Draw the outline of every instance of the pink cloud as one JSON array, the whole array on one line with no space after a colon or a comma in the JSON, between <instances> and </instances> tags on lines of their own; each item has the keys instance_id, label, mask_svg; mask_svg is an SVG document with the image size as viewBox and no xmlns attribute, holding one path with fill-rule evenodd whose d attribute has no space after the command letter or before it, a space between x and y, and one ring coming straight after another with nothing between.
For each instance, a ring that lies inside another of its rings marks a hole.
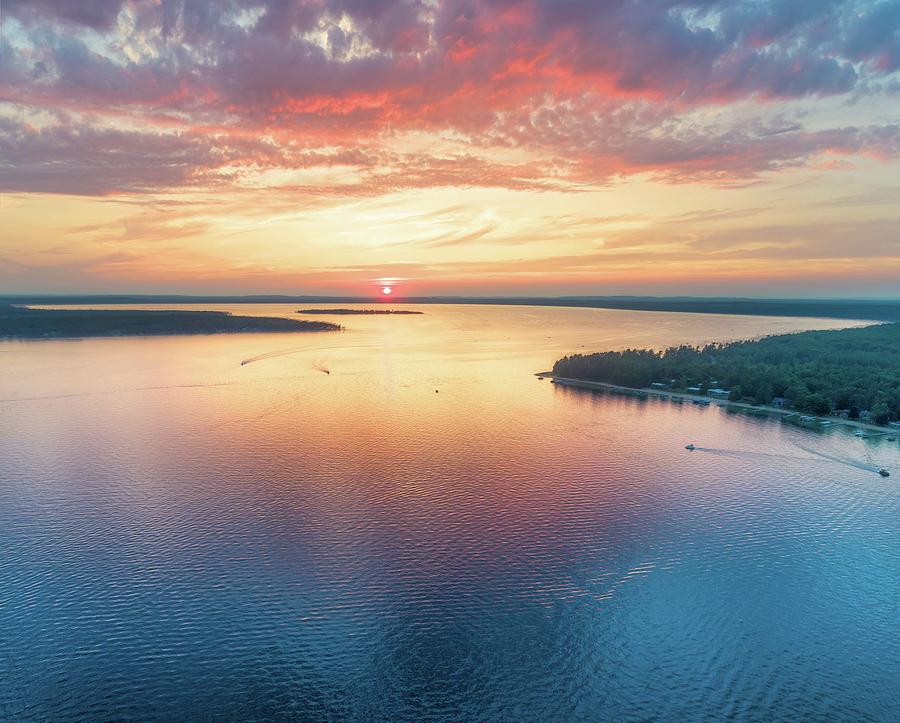
<instances>
[{"instance_id":1,"label":"pink cloud","mask_svg":"<svg viewBox=\"0 0 900 723\"><path fill-rule=\"evenodd\" d=\"M483 183L514 188L607 182L617 176L646 172L672 182L729 182L812 162L821 154L896 157L899 127L890 123L809 131L794 122L776 133L778 123L735 117L731 123L697 120L696 112L754 98L768 102L857 92L899 68L900 38L888 29L900 16L900 1L824 0L733 2L714 0L444 0L435 5L417 0L275 0L265 3L236 0L163 0L160 4L127 1L71 3L60 0L16 0L5 3L5 38L0 55L0 91L31 114L43 111L65 115L60 124L31 134L9 118L0 138L10 169L2 180L8 189L65 192L88 170L93 180L82 184L82 193L109 193L217 182L220 168L238 163L261 167L296 167L298 147L359 154L356 165L365 169L379 155L407 176L406 185ZM389 159L378 144L400 131L452 134L473 150L451 157L421 151L418 158ZM490 152L513 147L543 159L512 164L493 160ZM48 148L61 160L56 172L41 153ZM369 191L389 186L371 173ZM136 31L128 38L118 28L125 19ZM143 128L140 132L120 130L124 121ZM271 143L252 143L265 135Z\"/></svg>"}]
</instances>

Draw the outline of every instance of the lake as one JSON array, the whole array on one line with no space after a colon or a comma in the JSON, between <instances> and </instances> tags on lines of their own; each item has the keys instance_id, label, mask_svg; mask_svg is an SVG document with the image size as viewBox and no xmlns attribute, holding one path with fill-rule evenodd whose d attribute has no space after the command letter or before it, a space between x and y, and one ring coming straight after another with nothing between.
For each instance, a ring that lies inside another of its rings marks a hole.
<instances>
[{"instance_id":1,"label":"lake","mask_svg":"<svg viewBox=\"0 0 900 723\"><path fill-rule=\"evenodd\" d=\"M837 428L824 434L709 407L607 395L557 386L533 377L565 353L704 342L849 325L844 321L529 307L425 305L421 316L332 317L345 332L0 342L0 719L653 720L900 720L900 445L859 439ZM210 306L238 314L292 315L296 305ZM870 471L872 464L895 471L887 480Z\"/></svg>"}]
</instances>

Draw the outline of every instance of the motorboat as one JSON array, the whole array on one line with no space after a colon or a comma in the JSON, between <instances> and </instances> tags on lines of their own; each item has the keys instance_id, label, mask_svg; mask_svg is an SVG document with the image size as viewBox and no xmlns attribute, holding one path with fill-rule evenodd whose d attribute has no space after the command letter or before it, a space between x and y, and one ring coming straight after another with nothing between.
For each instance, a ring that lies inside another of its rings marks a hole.
<instances>
[{"instance_id":1,"label":"motorboat","mask_svg":"<svg viewBox=\"0 0 900 723\"><path fill-rule=\"evenodd\" d=\"M686 451L687 450L692 451L696 449L695 445L692 443L690 443L685 446Z\"/></svg>"},{"instance_id":2,"label":"motorboat","mask_svg":"<svg viewBox=\"0 0 900 723\"><path fill-rule=\"evenodd\" d=\"M880 476L885 477L885 478L890 476L890 473L884 468L880 468L878 471L880 475Z\"/></svg>"}]
</instances>

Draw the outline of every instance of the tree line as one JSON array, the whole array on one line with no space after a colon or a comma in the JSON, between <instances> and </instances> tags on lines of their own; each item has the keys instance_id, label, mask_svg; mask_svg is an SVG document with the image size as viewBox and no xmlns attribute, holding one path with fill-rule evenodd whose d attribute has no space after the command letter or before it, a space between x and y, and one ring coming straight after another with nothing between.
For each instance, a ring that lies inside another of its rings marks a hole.
<instances>
[{"instance_id":1,"label":"tree line","mask_svg":"<svg viewBox=\"0 0 900 723\"><path fill-rule=\"evenodd\" d=\"M122 309L110 310L84 309L34 309L0 304L0 339L79 338L84 337L204 334L252 332L256 333L340 330L341 326L327 322L270 317L236 316L226 312Z\"/></svg>"},{"instance_id":2,"label":"tree line","mask_svg":"<svg viewBox=\"0 0 900 723\"><path fill-rule=\"evenodd\" d=\"M676 346L660 352L644 349L571 355L557 361L552 371L557 376L609 383L629 387L642 388L658 382L676 390L698 386L703 394L714 387L728 390L730 400L749 400L759 404L771 404L776 397L786 400L786 405L803 412L822 415L846 409L850 418L858 418L861 412L868 411L872 421L881 424L900 419L900 324L884 324L866 327L831 331L817 331L765 337L757 340L699 346Z\"/></svg>"}]
</instances>

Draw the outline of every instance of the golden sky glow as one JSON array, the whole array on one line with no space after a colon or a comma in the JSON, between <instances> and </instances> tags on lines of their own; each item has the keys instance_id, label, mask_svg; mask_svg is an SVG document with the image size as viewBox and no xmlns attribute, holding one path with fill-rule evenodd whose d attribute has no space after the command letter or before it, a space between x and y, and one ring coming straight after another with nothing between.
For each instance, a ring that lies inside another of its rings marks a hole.
<instances>
[{"instance_id":1,"label":"golden sky glow","mask_svg":"<svg viewBox=\"0 0 900 723\"><path fill-rule=\"evenodd\" d=\"M0 119L1 184L0 289L8 293L57 292L370 294L390 285L397 294L679 294L900 296L900 38L882 28L900 17L900 2L787 3L647 2L574 3L530 2L148 2L70 3L43 1L4 3Z\"/></svg>"}]
</instances>

